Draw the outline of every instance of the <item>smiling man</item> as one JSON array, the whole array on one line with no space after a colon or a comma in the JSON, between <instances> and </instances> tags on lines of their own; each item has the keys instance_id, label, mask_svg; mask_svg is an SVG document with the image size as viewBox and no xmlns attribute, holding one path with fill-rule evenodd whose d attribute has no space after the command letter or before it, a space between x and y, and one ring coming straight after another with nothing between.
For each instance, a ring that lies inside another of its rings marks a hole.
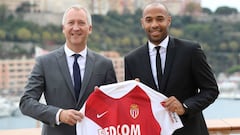
<instances>
[{"instance_id":1,"label":"smiling man","mask_svg":"<svg viewBox=\"0 0 240 135\"><path fill-rule=\"evenodd\" d=\"M65 45L46 55L38 57L25 88L25 92L20 101L20 109L23 114L27 115L43 122L42 135L76 135L76 128L75 126L77 122L82 120L84 116L79 111L85 101L93 90L95 86L98 86L117 82L116 77L112 62L111 60L106 58L87 48L87 40L92 31L92 25L91 16L85 8L79 5L74 5L67 9L63 15L62 24L62 30L66 39ZM38 102L43 93L46 100L46 105Z\"/></svg>"},{"instance_id":2,"label":"smiling man","mask_svg":"<svg viewBox=\"0 0 240 135\"><path fill-rule=\"evenodd\" d=\"M169 29L171 24L172 18L170 15L166 6L158 2L147 4L143 11L141 21L142 26L148 38L147 44L141 46L127 54L124 59L125 63L125 80L130 80L138 78L143 83L168 97L163 103L166 109L171 112L176 112L180 117L183 123L184 127L175 131L173 135L209 135L202 112L208 106L215 101L218 96L219 92L217 84L212 71L207 62L205 54L198 43L182 39L179 39L169 35Z\"/></svg>"}]
</instances>

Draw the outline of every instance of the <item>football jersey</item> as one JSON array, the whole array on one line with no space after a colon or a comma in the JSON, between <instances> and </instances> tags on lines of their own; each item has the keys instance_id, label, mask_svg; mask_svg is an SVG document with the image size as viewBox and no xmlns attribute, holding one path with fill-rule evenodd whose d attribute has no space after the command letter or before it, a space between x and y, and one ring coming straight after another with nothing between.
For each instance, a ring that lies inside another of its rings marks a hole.
<instances>
[{"instance_id":1,"label":"football jersey","mask_svg":"<svg viewBox=\"0 0 240 135\"><path fill-rule=\"evenodd\" d=\"M161 104L167 97L155 91L149 87L141 83L134 80L131 80L118 83L106 85L100 87L95 89L93 93L91 93L89 97L86 101L84 105L80 110L85 116L82 121L77 123L76 127L77 135L170 135L177 129L183 126L179 116L175 113L170 112L165 109Z\"/></svg>"}]
</instances>

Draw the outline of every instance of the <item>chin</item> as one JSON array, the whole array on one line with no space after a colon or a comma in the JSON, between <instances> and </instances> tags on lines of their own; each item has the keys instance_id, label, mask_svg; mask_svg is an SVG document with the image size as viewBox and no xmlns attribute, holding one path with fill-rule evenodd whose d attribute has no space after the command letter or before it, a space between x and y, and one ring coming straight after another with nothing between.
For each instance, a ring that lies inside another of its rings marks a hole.
<instances>
[{"instance_id":1,"label":"chin","mask_svg":"<svg viewBox=\"0 0 240 135\"><path fill-rule=\"evenodd\" d=\"M160 44L161 40L160 38L155 39L157 38L153 39L153 38L149 40L153 43L155 43Z\"/></svg>"}]
</instances>

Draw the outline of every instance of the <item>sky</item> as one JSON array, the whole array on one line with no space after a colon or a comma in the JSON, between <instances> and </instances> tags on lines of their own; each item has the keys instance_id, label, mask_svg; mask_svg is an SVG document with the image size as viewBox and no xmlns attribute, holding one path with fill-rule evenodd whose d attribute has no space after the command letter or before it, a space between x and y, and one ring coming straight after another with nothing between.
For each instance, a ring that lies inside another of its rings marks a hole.
<instances>
[{"instance_id":1,"label":"sky","mask_svg":"<svg viewBox=\"0 0 240 135\"><path fill-rule=\"evenodd\" d=\"M223 6L227 6L232 8L236 8L240 13L240 0L201 0L201 4L203 8L204 7L208 8L212 11L214 12L218 7Z\"/></svg>"}]
</instances>

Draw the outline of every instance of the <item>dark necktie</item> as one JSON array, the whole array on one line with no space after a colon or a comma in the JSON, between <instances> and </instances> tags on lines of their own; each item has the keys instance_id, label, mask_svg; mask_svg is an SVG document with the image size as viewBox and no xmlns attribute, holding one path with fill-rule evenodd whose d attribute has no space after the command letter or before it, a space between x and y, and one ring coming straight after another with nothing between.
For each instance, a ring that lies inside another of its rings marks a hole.
<instances>
[{"instance_id":1,"label":"dark necktie","mask_svg":"<svg viewBox=\"0 0 240 135\"><path fill-rule=\"evenodd\" d=\"M74 57L73 69L74 83L74 88L75 92L76 100L78 100L81 87L81 76L80 69L79 65L77 61L78 57L82 56L79 54L75 54L73 55Z\"/></svg>"},{"instance_id":2,"label":"dark necktie","mask_svg":"<svg viewBox=\"0 0 240 135\"><path fill-rule=\"evenodd\" d=\"M157 53L156 54L156 65L157 75L158 85L158 89L160 92L160 87L162 76L162 70L161 63L161 59L159 51L161 46L156 46L158 47L155 47Z\"/></svg>"}]
</instances>

